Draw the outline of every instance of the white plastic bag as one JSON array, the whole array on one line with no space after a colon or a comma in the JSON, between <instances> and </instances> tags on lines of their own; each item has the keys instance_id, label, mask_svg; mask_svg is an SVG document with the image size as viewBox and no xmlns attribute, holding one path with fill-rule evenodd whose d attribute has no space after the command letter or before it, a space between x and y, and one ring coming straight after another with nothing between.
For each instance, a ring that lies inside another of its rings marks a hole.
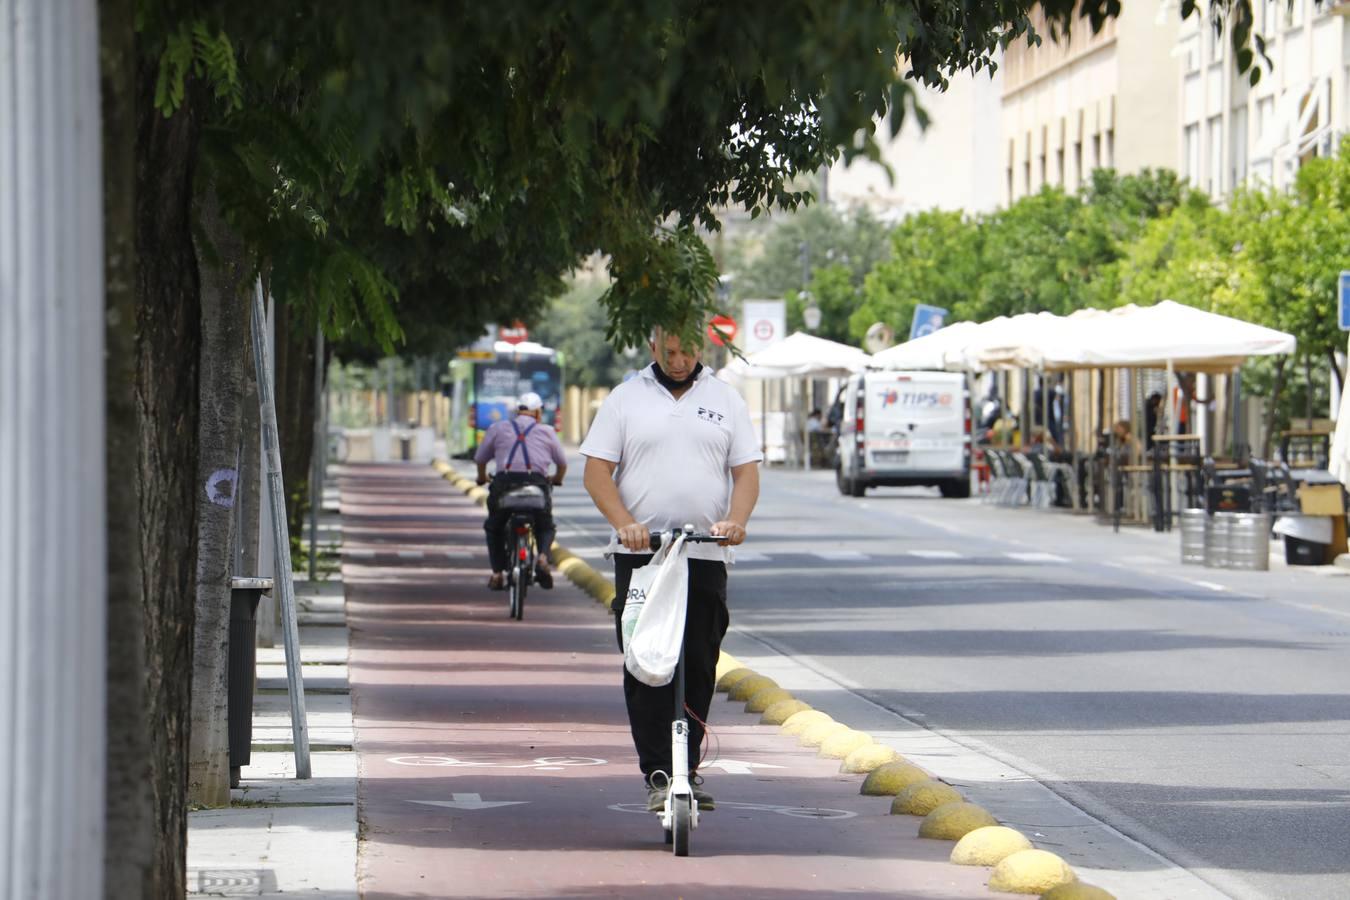
<instances>
[{"instance_id":1,"label":"white plastic bag","mask_svg":"<svg viewBox=\"0 0 1350 900\"><path fill-rule=\"evenodd\" d=\"M625 667L636 679L649 686L658 687L671 683L677 666L684 634L688 585L688 568L684 553L684 536L680 535L671 545L644 567L633 571L622 620L625 637ZM637 609L630 618L629 605L636 601Z\"/></svg>"}]
</instances>

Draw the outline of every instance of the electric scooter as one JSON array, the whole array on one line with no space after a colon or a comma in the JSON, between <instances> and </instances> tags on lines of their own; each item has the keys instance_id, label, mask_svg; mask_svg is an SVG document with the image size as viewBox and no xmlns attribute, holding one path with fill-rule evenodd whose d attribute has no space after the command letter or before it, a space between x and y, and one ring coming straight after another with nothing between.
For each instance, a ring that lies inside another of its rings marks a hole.
<instances>
[{"instance_id":1,"label":"electric scooter","mask_svg":"<svg viewBox=\"0 0 1350 900\"><path fill-rule=\"evenodd\" d=\"M689 856L690 834L698 825L699 813L690 778L688 749L689 725L685 709L685 656L683 640L673 681L674 689L675 716L672 725L672 770L669 777L665 806L658 815L665 834L665 842L671 846L676 857ZM727 539L721 536L696 533L693 525L687 525L682 529L686 543L724 543ZM651 534L650 546L654 553L661 548L662 533ZM681 531L671 531L669 539L674 540Z\"/></svg>"}]
</instances>

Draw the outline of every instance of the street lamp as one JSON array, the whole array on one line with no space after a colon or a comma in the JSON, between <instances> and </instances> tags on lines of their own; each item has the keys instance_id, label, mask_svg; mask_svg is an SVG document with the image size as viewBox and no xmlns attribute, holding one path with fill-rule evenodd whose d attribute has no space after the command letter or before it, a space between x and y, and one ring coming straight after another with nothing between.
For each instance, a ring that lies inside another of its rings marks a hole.
<instances>
[{"instance_id":1,"label":"street lamp","mask_svg":"<svg viewBox=\"0 0 1350 900\"><path fill-rule=\"evenodd\" d=\"M821 325L822 313L809 291L803 291L798 294L800 300L805 304L802 313L804 325L808 332L814 332Z\"/></svg>"}]
</instances>

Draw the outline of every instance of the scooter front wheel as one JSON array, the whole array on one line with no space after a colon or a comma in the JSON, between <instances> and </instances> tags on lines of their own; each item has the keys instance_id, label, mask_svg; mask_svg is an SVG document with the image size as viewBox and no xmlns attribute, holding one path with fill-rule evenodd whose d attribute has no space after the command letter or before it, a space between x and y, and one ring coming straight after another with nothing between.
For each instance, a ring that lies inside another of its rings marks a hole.
<instances>
[{"instance_id":1,"label":"scooter front wheel","mask_svg":"<svg viewBox=\"0 0 1350 900\"><path fill-rule=\"evenodd\" d=\"M688 857L690 847L690 835L692 828L692 798L687 796L672 797L672 827L670 832L672 840L674 855L678 857Z\"/></svg>"}]
</instances>

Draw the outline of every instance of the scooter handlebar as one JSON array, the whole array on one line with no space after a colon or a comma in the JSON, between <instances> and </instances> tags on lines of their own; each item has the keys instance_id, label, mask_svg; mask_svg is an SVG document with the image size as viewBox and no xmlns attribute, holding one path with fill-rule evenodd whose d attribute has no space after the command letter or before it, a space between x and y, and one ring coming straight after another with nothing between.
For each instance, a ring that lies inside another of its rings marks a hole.
<instances>
[{"instance_id":1,"label":"scooter handlebar","mask_svg":"<svg viewBox=\"0 0 1350 900\"><path fill-rule=\"evenodd\" d=\"M686 543L725 543L730 539L725 536L694 532L691 527L683 530L675 529L668 532L653 532L650 536L650 548L654 553L661 548L665 536L669 535L671 540L682 533L685 538Z\"/></svg>"}]
</instances>

